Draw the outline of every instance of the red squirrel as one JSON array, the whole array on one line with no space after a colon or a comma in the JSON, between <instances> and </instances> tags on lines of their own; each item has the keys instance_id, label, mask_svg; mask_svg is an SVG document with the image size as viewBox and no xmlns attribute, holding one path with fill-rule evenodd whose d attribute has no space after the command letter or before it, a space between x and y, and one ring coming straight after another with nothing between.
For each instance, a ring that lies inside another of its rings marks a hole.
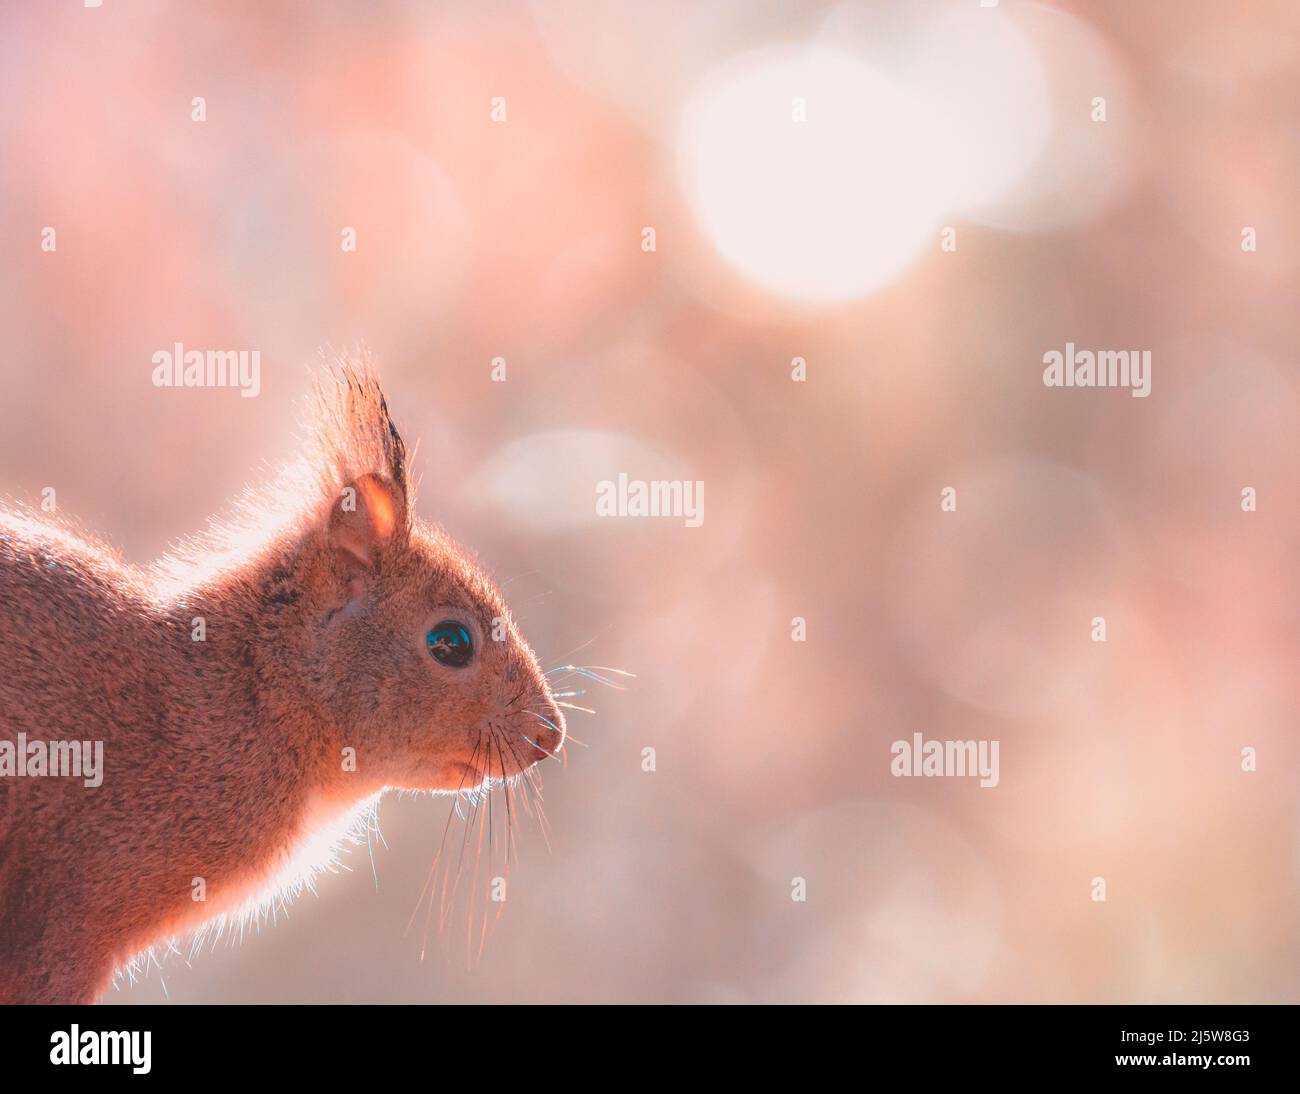
<instances>
[{"instance_id":1,"label":"red squirrel","mask_svg":"<svg viewBox=\"0 0 1300 1094\"><path fill-rule=\"evenodd\" d=\"M454 792L522 773L565 743L565 722L536 659L491 578L448 535L416 518L408 456L371 365L358 356L337 361L318 377L304 458L272 483L242 497L234 515L146 569L127 565L112 549L57 519L24 507L0 506L0 1002L93 1002L131 957L233 913L275 890L277 879L323 830L389 788ZM81 778L51 773L81 747L86 742ZM89 742L103 742L98 766Z\"/></svg>"}]
</instances>

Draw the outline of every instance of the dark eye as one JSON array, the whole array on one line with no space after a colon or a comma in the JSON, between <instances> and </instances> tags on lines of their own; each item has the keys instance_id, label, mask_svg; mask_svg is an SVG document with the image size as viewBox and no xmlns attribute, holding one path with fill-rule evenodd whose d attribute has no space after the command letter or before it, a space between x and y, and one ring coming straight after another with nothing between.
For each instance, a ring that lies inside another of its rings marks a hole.
<instances>
[{"instance_id":1,"label":"dark eye","mask_svg":"<svg viewBox=\"0 0 1300 1094\"><path fill-rule=\"evenodd\" d=\"M473 644L469 633L465 627L457 622L448 620L439 623L426 634L426 644L431 654L438 663L450 667L460 668L468 665L473 655Z\"/></svg>"}]
</instances>

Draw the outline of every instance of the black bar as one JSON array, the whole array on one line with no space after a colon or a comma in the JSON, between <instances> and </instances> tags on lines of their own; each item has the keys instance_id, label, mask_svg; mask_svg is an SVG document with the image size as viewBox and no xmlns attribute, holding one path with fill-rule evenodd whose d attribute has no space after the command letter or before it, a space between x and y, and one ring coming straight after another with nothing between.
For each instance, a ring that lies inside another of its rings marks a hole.
<instances>
[{"instance_id":1,"label":"black bar","mask_svg":"<svg viewBox=\"0 0 1300 1094\"><path fill-rule=\"evenodd\" d=\"M755 1007L747 1013L691 1018L673 1007L634 1016L614 1007L608 1015L506 1014L496 1008L460 1007L12 1007L0 1012L0 1074L40 1079L58 1072L92 1082L114 1070L135 1082L200 1077L207 1081L265 1079L392 1081L402 1074L432 1082L465 1081L477 1067L529 1068L531 1077L548 1057L560 1082L580 1076L616 1084L619 1075L697 1077L701 1071L738 1074L757 1065L766 1078L812 1076L833 1065L868 1081L893 1075L975 1081L1008 1076L1053 1081L1093 1077L1184 1081L1197 1076L1237 1086L1295 1081L1295 1012L1286 1006L1150 1006L956 1006L843 1008L833 1015L802 1013L794 1008ZM149 1032L147 1073L137 1073L138 1064L51 1063L76 1026L82 1053L128 1044L121 1036L106 1042L87 1033L136 1033L138 1050Z\"/></svg>"}]
</instances>

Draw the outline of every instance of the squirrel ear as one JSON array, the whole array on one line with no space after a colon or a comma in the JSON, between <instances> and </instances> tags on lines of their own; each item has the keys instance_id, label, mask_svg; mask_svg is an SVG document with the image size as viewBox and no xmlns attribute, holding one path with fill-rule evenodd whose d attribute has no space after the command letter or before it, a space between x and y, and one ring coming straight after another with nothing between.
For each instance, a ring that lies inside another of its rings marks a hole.
<instances>
[{"instance_id":1,"label":"squirrel ear","mask_svg":"<svg viewBox=\"0 0 1300 1094\"><path fill-rule=\"evenodd\" d=\"M368 569L374 568L377 553L390 543L405 523L405 497L393 483L375 474L365 474L343 489L338 501L331 511L328 526L328 537L332 546L350 556Z\"/></svg>"},{"instance_id":2,"label":"squirrel ear","mask_svg":"<svg viewBox=\"0 0 1300 1094\"><path fill-rule=\"evenodd\" d=\"M405 541L411 527L413 499L405 446L390 416L383 391L365 353L337 356L318 376L307 430L315 443L307 449L307 459L322 490L322 505L328 507L327 534L332 548L346 556L349 570L359 563L367 570L376 567L379 551L393 541Z\"/></svg>"}]
</instances>

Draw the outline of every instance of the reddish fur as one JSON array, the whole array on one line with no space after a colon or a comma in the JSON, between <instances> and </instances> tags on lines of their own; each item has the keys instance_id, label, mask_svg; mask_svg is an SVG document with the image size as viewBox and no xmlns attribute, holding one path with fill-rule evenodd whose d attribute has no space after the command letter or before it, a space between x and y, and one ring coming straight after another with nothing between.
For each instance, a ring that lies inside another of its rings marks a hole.
<instances>
[{"instance_id":1,"label":"reddish fur","mask_svg":"<svg viewBox=\"0 0 1300 1094\"><path fill-rule=\"evenodd\" d=\"M125 564L110 549L30 510L0 510L0 738L104 741L103 784L87 789L78 778L0 778L0 1002L91 1002L107 988L114 969L142 950L189 931L255 895L319 822L387 787L448 791L477 784L486 772L481 751L470 778L464 773L488 722L514 747L491 761L490 774L513 774L563 745L563 723L533 654L514 625L496 585L449 537L415 519L407 456L369 365L342 361L318 385L310 454L300 470L241 502L243 514L146 572ZM428 628L450 615L474 629L477 655L469 669L436 664L423 643ZM357 511L344 513L339 500L348 484L357 490ZM194 616L207 620L207 642L190 640ZM342 748L355 747L358 771L343 772ZM206 878L207 903L191 899L194 877ZM490 640L493 618L505 619L506 640ZM524 712L527 707L548 717L556 731Z\"/></svg>"}]
</instances>

